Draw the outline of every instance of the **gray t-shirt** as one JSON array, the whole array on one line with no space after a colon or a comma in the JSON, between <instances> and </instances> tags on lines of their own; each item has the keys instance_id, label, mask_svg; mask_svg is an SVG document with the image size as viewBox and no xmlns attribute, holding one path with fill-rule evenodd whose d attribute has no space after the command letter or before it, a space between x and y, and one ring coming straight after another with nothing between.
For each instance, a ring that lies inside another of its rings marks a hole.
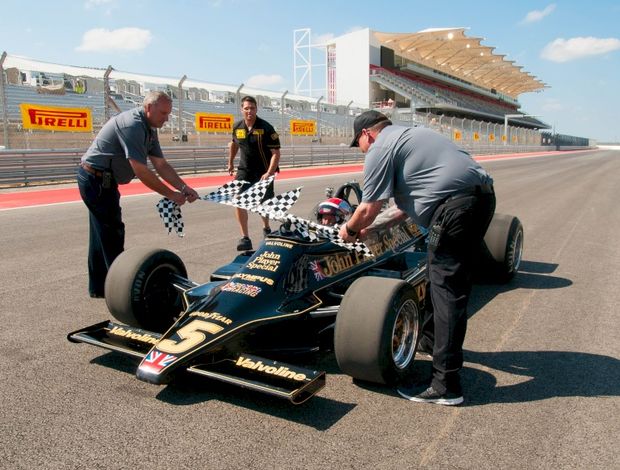
<instances>
[{"instance_id":1,"label":"gray t-shirt","mask_svg":"<svg viewBox=\"0 0 620 470\"><path fill-rule=\"evenodd\" d=\"M104 125L87 151L82 158L83 164L98 170L111 170L115 181L120 184L128 183L135 175L128 160L130 158L146 165L148 155L163 159L163 154L158 140L157 131L149 126L143 108L139 107L121 113L113 117Z\"/></svg>"},{"instance_id":2,"label":"gray t-shirt","mask_svg":"<svg viewBox=\"0 0 620 470\"><path fill-rule=\"evenodd\" d=\"M460 190L477 185L489 185L493 183L492 179L470 155L436 131L422 127L406 127L391 125L381 131L365 155L364 175L363 202L374 202L392 197L398 208L405 212L417 223L423 227L427 227L436 208L444 198Z\"/></svg>"}]
</instances>

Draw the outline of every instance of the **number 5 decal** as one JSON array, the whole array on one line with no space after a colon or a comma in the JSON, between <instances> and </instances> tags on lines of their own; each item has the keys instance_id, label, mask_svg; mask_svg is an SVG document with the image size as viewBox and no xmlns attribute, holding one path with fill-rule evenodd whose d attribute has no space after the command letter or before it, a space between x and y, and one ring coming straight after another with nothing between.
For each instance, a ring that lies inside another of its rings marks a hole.
<instances>
[{"instance_id":1,"label":"number 5 decal","mask_svg":"<svg viewBox=\"0 0 620 470\"><path fill-rule=\"evenodd\" d=\"M205 340L206 336L203 332L206 332L214 335L221 331L223 327L216 324L200 320L195 320L179 329L177 333L182 340L180 341L175 341L167 339L161 341L156 345L157 350L173 354L181 354L191 349Z\"/></svg>"}]
</instances>

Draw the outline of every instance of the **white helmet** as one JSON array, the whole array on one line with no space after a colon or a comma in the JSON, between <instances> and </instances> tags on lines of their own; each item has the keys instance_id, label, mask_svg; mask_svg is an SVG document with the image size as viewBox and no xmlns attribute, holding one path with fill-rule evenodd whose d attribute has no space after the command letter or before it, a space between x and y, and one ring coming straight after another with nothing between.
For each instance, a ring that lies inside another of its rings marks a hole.
<instances>
[{"instance_id":1,"label":"white helmet","mask_svg":"<svg viewBox=\"0 0 620 470\"><path fill-rule=\"evenodd\" d=\"M316 213L316 218L318 223L322 223L322 219L324 215L334 216L336 219L335 223L340 225L348 219L352 213L351 206L344 200L337 198L330 198L318 205Z\"/></svg>"}]
</instances>

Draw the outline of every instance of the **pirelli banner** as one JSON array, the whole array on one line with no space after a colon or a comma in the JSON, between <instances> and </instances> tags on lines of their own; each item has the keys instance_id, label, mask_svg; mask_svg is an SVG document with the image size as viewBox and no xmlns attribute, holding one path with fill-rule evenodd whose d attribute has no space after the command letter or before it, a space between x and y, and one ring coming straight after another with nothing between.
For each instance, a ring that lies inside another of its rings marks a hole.
<instances>
[{"instance_id":1,"label":"pirelli banner","mask_svg":"<svg viewBox=\"0 0 620 470\"><path fill-rule=\"evenodd\" d=\"M290 120L291 132L292 135L316 135L316 121L308 121Z\"/></svg>"},{"instance_id":2,"label":"pirelli banner","mask_svg":"<svg viewBox=\"0 0 620 470\"><path fill-rule=\"evenodd\" d=\"M52 131L85 132L92 132L92 119L90 109L86 108L51 107L32 104L21 103L21 109L23 129L36 129Z\"/></svg>"},{"instance_id":3,"label":"pirelli banner","mask_svg":"<svg viewBox=\"0 0 620 470\"><path fill-rule=\"evenodd\" d=\"M227 132L232 133L234 121L234 115L205 113L195 113L195 126L197 131L206 132Z\"/></svg>"}]
</instances>

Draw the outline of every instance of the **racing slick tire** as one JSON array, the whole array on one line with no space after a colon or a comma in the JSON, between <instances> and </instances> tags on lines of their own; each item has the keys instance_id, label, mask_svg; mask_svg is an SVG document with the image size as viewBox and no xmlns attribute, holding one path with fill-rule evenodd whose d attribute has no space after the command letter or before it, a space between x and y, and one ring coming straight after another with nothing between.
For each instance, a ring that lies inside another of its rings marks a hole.
<instances>
[{"instance_id":1,"label":"racing slick tire","mask_svg":"<svg viewBox=\"0 0 620 470\"><path fill-rule=\"evenodd\" d=\"M186 278L187 274L184 262L175 254L167 250L137 247L125 251L118 256L111 266L105 281L105 296L108 309L115 319L127 325L161 333L165 332L174 322L183 309L182 296L173 285L172 276L176 275Z\"/></svg>"},{"instance_id":2,"label":"racing slick tire","mask_svg":"<svg viewBox=\"0 0 620 470\"><path fill-rule=\"evenodd\" d=\"M505 214L495 214L487 231L484 238L484 244L486 248L487 257L490 261L490 270L489 277L493 276L501 282L509 282L516 274L521 264L524 239L524 233L522 224L518 218L514 216Z\"/></svg>"},{"instance_id":3,"label":"racing slick tire","mask_svg":"<svg viewBox=\"0 0 620 470\"><path fill-rule=\"evenodd\" d=\"M407 282L397 279L368 276L357 279L347 291L341 303L336 319L334 337L334 349L337 362L343 372L357 380L381 384L393 384L401 380L408 372L414 361L421 322L420 303L414 287Z\"/></svg>"}]
</instances>

